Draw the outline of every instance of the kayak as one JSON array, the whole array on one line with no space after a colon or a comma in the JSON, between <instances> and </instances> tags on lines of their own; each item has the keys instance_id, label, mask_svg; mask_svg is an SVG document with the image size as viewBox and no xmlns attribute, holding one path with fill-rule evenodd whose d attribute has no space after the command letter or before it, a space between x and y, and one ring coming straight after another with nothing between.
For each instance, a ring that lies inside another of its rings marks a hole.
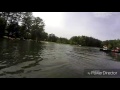
<instances>
[{"instance_id":1,"label":"kayak","mask_svg":"<svg viewBox=\"0 0 120 90\"><path fill-rule=\"evenodd\" d=\"M107 52L109 52L120 53L120 51L118 50L108 50L110 49L106 50L105 50L101 48L100 51Z\"/></svg>"},{"instance_id":2,"label":"kayak","mask_svg":"<svg viewBox=\"0 0 120 90\"><path fill-rule=\"evenodd\" d=\"M118 50L111 50L111 51L116 53L120 53L120 51Z\"/></svg>"}]
</instances>

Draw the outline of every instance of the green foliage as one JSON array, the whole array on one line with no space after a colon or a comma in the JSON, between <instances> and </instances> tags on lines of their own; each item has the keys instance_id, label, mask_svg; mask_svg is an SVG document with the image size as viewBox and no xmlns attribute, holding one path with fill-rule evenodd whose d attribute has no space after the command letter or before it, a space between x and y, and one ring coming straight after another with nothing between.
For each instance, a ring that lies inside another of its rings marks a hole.
<instances>
[{"instance_id":1,"label":"green foliage","mask_svg":"<svg viewBox=\"0 0 120 90\"><path fill-rule=\"evenodd\" d=\"M4 18L0 17L0 37L3 37L5 33L6 22Z\"/></svg>"},{"instance_id":2,"label":"green foliage","mask_svg":"<svg viewBox=\"0 0 120 90\"><path fill-rule=\"evenodd\" d=\"M19 27L18 23L12 22L14 23L10 23L7 27L8 35L8 37L12 37L16 38L16 37L20 35L18 35L19 33Z\"/></svg>"},{"instance_id":3,"label":"green foliage","mask_svg":"<svg viewBox=\"0 0 120 90\"><path fill-rule=\"evenodd\" d=\"M38 17L34 17L32 14L32 12L0 12L0 37L4 36L5 35L5 31L7 31L7 36L10 37L15 38L28 39L32 39L37 41L40 40L46 40L48 39L48 35L44 30L45 25L42 19Z\"/></svg>"},{"instance_id":4,"label":"green foliage","mask_svg":"<svg viewBox=\"0 0 120 90\"><path fill-rule=\"evenodd\" d=\"M78 45L87 46L100 47L101 45L101 41L97 39L91 37L83 36L74 36L69 39L69 40L65 38L61 38L60 36L60 38L56 36L53 34L49 34L48 39L48 41L60 43L67 44Z\"/></svg>"},{"instance_id":5,"label":"green foliage","mask_svg":"<svg viewBox=\"0 0 120 90\"><path fill-rule=\"evenodd\" d=\"M45 24L42 19L38 17L34 17L32 13L33 12L0 12L0 37L4 37L2 36L7 35L9 37L25 39L32 39L38 41L43 40L53 42L68 44L79 45L85 46L102 47L104 45L106 45L111 49L118 46L119 48L120 46L120 42L119 38L118 40L107 40L102 42L99 40L92 37L82 36L74 36L69 39L69 40L66 38L58 37L53 34L50 34L46 33L44 29L45 25Z\"/></svg>"},{"instance_id":6,"label":"green foliage","mask_svg":"<svg viewBox=\"0 0 120 90\"><path fill-rule=\"evenodd\" d=\"M48 37L48 41L53 42L57 42L58 37L53 34L49 34Z\"/></svg>"},{"instance_id":7,"label":"green foliage","mask_svg":"<svg viewBox=\"0 0 120 90\"><path fill-rule=\"evenodd\" d=\"M89 46L100 47L101 43L101 41L92 37L82 36L74 36L70 38L70 44L79 45L85 46Z\"/></svg>"},{"instance_id":8,"label":"green foliage","mask_svg":"<svg viewBox=\"0 0 120 90\"><path fill-rule=\"evenodd\" d=\"M61 38L61 37L57 39L57 43L69 44L69 40L65 38Z\"/></svg>"},{"instance_id":9,"label":"green foliage","mask_svg":"<svg viewBox=\"0 0 120 90\"><path fill-rule=\"evenodd\" d=\"M44 32L40 33L42 34L41 40L46 41L48 40L48 33Z\"/></svg>"},{"instance_id":10,"label":"green foliage","mask_svg":"<svg viewBox=\"0 0 120 90\"><path fill-rule=\"evenodd\" d=\"M109 49L113 49L117 47L120 47L120 40L119 39L117 40L107 40L102 42L102 45L107 45Z\"/></svg>"},{"instance_id":11,"label":"green foliage","mask_svg":"<svg viewBox=\"0 0 120 90\"><path fill-rule=\"evenodd\" d=\"M42 19L38 17L34 18L32 21L31 30L32 38L38 40L39 39L40 40L45 39L42 37L45 37L44 27L45 25Z\"/></svg>"},{"instance_id":12,"label":"green foliage","mask_svg":"<svg viewBox=\"0 0 120 90\"><path fill-rule=\"evenodd\" d=\"M25 32L30 32L32 24L32 20L33 16L32 17L32 12L24 12L22 16L23 16L22 19L22 26L25 28L23 29L27 31Z\"/></svg>"}]
</instances>

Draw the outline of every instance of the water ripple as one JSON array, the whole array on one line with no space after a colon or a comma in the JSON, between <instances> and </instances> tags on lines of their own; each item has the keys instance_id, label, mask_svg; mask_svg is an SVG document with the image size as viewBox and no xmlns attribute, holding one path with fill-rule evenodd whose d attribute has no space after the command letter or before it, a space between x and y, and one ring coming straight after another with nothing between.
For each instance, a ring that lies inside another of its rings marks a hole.
<instances>
[{"instance_id":1,"label":"water ripple","mask_svg":"<svg viewBox=\"0 0 120 90\"><path fill-rule=\"evenodd\" d=\"M82 74L83 76L84 69L94 69L99 68L106 69L115 68L120 69L120 56L119 54L107 53L108 54L99 51L99 48L87 47L79 47L70 45L60 44L51 43L47 43L41 44L43 43L37 43L30 41L22 41L12 42L4 40L2 42L1 40L0 51L0 77L4 78L19 77L23 78L32 77L81 77Z\"/></svg>"}]
</instances>

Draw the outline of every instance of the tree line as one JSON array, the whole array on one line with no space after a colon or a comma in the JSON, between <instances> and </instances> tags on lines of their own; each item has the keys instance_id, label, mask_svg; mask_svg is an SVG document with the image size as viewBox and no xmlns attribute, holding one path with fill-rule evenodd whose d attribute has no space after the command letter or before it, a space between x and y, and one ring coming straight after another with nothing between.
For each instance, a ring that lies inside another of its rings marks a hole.
<instances>
[{"instance_id":1,"label":"tree line","mask_svg":"<svg viewBox=\"0 0 120 90\"><path fill-rule=\"evenodd\" d=\"M101 46L106 45L107 45L109 49L115 49L116 47L120 47L120 39L116 39L114 40L106 40L101 43Z\"/></svg>"},{"instance_id":2,"label":"tree line","mask_svg":"<svg viewBox=\"0 0 120 90\"><path fill-rule=\"evenodd\" d=\"M32 13L33 12L0 12L0 37L7 36L13 38L20 38L21 40L26 39L32 39L37 41L46 39L47 38L47 34L44 30L45 24L41 18L39 17L34 17Z\"/></svg>"},{"instance_id":3,"label":"tree line","mask_svg":"<svg viewBox=\"0 0 120 90\"><path fill-rule=\"evenodd\" d=\"M69 39L61 37L58 37L54 34L49 34L45 32L45 24L43 20L39 17L34 17L32 12L0 12L0 37L2 38L3 36L7 36L9 38L16 38L14 39L18 38L22 40L27 39L31 39L37 41L48 41L52 42L68 44L77 45L87 46L100 47L102 42L99 40L92 37L82 36L74 36Z\"/></svg>"},{"instance_id":4,"label":"tree line","mask_svg":"<svg viewBox=\"0 0 120 90\"><path fill-rule=\"evenodd\" d=\"M84 36L74 36L69 39L55 36L54 34L49 34L48 37L48 41L59 43L69 44L76 45L87 46L96 47L100 47L102 42L101 40L96 39L92 37Z\"/></svg>"}]
</instances>

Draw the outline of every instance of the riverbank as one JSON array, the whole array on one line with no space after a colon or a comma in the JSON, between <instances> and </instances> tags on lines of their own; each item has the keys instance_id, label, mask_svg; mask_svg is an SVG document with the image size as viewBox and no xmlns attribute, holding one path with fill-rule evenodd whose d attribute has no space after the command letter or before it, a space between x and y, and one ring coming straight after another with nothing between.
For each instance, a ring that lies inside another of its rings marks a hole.
<instances>
[{"instance_id":1,"label":"riverbank","mask_svg":"<svg viewBox=\"0 0 120 90\"><path fill-rule=\"evenodd\" d=\"M60 43L47 41L39 41L45 43L50 43L61 44L68 45L72 45L70 44ZM78 46L77 44L76 46Z\"/></svg>"},{"instance_id":2,"label":"riverbank","mask_svg":"<svg viewBox=\"0 0 120 90\"><path fill-rule=\"evenodd\" d=\"M81 47L89 47L87 46L77 45L71 44L61 43L48 41L38 41L30 39L24 39L16 38L12 38L7 36L3 36L4 39L15 40L19 40L32 41L42 43L54 43L58 44L69 45ZM91 47L93 46L88 46Z\"/></svg>"},{"instance_id":3,"label":"riverbank","mask_svg":"<svg viewBox=\"0 0 120 90\"><path fill-rule=\"evenodd\" d=\"M37 40L28 39L24 39L16 38L12 38L7 36L3 36L4 39L15 40L25 40L29 41L27 40L31 41L35 41ZM39 42L39 41L38 40L38 42Z\"/></svg>"},{"instance_id":4,"label":"riverbank","mask_svg":"<svg viewBox=\"0 0 120 90\"><path fill-rule=\"evenodd\" d=\"M15 38L17 39L6 36L3 36L3 38L13 40L20 40L20 38Z\"/></svg>"}]
</instances>

